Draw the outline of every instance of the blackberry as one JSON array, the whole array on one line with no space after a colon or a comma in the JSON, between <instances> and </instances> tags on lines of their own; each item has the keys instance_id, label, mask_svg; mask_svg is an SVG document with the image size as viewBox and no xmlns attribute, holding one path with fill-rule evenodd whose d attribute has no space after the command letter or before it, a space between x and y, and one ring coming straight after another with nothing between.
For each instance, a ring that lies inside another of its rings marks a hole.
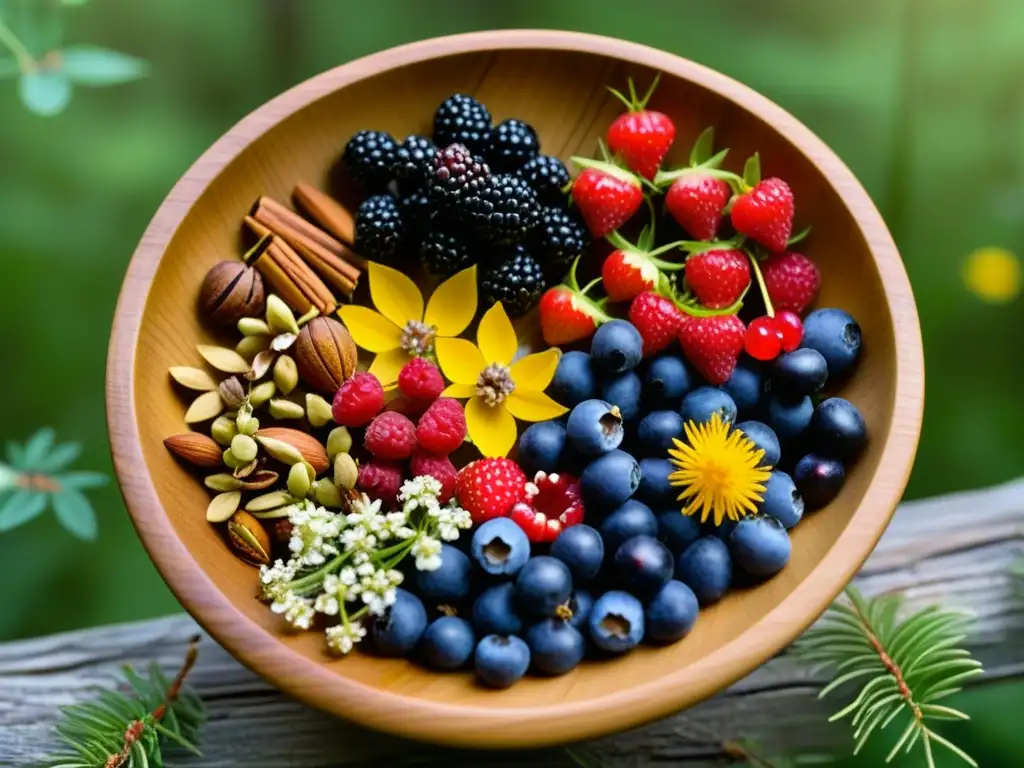
<instances>
[{"instance_id":1,"label":"blackberry","mask_svg":"<svg viewBox=\"0 0 1024 768\"><path fill-rule=\"evenodd\" d=\"M482 152L486 149L491 133L491 115L485 106L472 97L462 94L455 94L442 102L435 113L433 140L440 148L455 143L463 144L476 153Z\"/></svg>"},{"instance_id":2,"label":"blackberry","mask_svg":"<svg viewBox=\"0 0 1024 768\"><path fill-rule=\"evenodd\" d=\"M424 237L420 245L419 252L420 258L426 270L433 276L447 278L475 263L476 259L474 244L470 239L450 227L434 226Z\"/></svg>"},{"instance_id":3,"label":"blackberry","mask_svg":"<svg viewBox=\"0 0 1024 768\"><path fill-rule=\"evenodd\" d=\"M512 172L524 165L530 159L538 155L539 149L539 139L533 127L523 121L513 118L502 121L492 130L489 145L485 154L486 159L495 170L503 172Z\"/></svg>"},{"instance_id":4,"label":"blackberry","mask_svg":"<svg viewBox=\"0 0 1024 768\"><path fill-rule=\"evenodd\" d=\"M590 242L590 234L574 212L557 207L541 207L539 223L532 235L533 250L543 265L547 279L552 282L561 280L574 260L582 254Z\"/></svg>"},{"instance_id":5,"label":"blackberry","mask_svg":"<svg viewBox=\"0 0 1024 768\"><path fill-rule=\"evenodd\" d=\"M384 262L393 262L400 250L405 232L405 228L398 205L390 195L375 195L365 200L358 208L355 225L355 250L369 260Z\"/></svg>"},{"instance_id":6,"label":"blackberry","mask_svg":"<svg viewBox=\"0 0 1024 768\"><path fill-rule=\"evenodd\" d=\"M398 205L403 223L405 227L407 240L411 238L418 241L426 233L434 208L427 190L423 189L415 189L399 199Z\"/></svg>"},{"instance_id":7,"label":"blackberry","mask_svg":"<svg viewBox=\"0 0 1024 768\"><path fill-rule=\"evenodd\" d=\"M433 170L437 148L430 139L419 135L410 135L401 144L395 153L394 174L405 192L425 186Z\"/></svg>"},{"instance_id":8,"label":"blackberry","mask_svg":"<svg viewBox=\"0 0 1024 768\"><path fill-rule=\"evenodd\" d=\"M570 175L564 163L556 157L545 155L537 155L525 163L517 172L535 191L539 199L547 203L564 202L567 196L561 191L570 182Z\"/></svg>"},{"instance_id":9,"label":"blackberry","mask_svg":"<svg viewBox=\"0 0 1024 768\"><path fill-rule=\"evenodd\" d=\"M485 274L481 282L481 292L488 305L501 301L507 314L512 317L522 316L537 304L547 286L541 266L529 253L524 246L518 245L510 249L510 255L497 266Z\"/></svg>"},{"instance_id":10,"label":"blackberry","mask_svg":"<svg viewBox=\"0 0 1024 768\"><path fill-rule=\"evenodd\" d=\"M461 199L482 189L490 177L490 169L481 159L473 156L466 146L459 144L451 144L439 152L435 157L433 173L430 179L430 193L433 200L441 206L453 206Z\"/></svg>"},{"instance_id":11,"label":"blackberry","mask_svg":"<svg viewBox=\"0 0 1024 768\"><path fill-rule=\"evenodd\" d=\"M539 221L540 209L535 193L523 179L511 174L494 175L479 191L465 195L459 206L459 213L482 238L497 244L511 244L523 242Z\"/></svg>"},{"instance_id":12,"label":"blackberry","mask_svg":"<svg viewBox=\"0 0 1024 768\"><path fill-rule=\"evenodd\" d=\"M346 145L342 159L343 163L353 178L368 189L374 191L383 190L394 176L394 166L398 147L396 141L389 133L381 131L362 130L353 135Z\"/></svg>"}]
</instances>

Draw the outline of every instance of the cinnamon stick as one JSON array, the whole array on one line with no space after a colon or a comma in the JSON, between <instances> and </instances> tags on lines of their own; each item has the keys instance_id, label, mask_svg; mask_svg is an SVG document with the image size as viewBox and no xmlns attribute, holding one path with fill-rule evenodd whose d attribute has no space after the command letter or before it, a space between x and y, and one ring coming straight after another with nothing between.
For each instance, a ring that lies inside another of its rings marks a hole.
<instances>
[{"instance_id":1,"label":"cinnamon stick","mask_svg":"<svg viewBox=\"0 0 1024 768\"><path fill-rule=\"evenodd\" d=\"M360 269L365 268L366 260L353 252L349 246L337 240L329 234L284 205L264 195L256 201L250 215L265 224L283 237L296 248L298 242L302 242L309 248L316 248L327 260L341 263L338 267L352 282L358 279Z\"/></svg>"},{"instance_id":2,"label":"cinnamon stick","mask_svg":"<svg viewBox=\"0 0 1024 768\"><path fill-rule=\"evenodd\" d=\"M351 246L355 241L355 233L354 218L349 211L333 198L310 185L305 183L300 183L295 187L292 197L294 204L322 228L328 232L340 241Z\"/></svg>"},{"instance_id":3,"label":"cinnamon stick","mask_svg":"<svg viewBox=\"0 0 1024 768\"><path fill-rule=\"evenodd\" d=\"M303 293L323 315L332 314L337 308L337 303L328 288L290 246L280 238L274 237L268 250L268 255L280 264L286 275L295 282Z\"/></svg>"},{"instance_id":4,"label":"cinnamon stick","mask_svg":"<svg viewBox=\"0 0 1024 768\"><path fill-rule=\"evenodd\" d=\"M274 258L269 256L269 247L260 252L251 263L260 273L282 299L295 312L302 316L313 308L313 303L302 291L294 281L286 274L281 266Z\"/></svg>"},{"instance_id":5,"label":"cinnamon stick","mask_svg":"<svg viewBox=\"0 0 1024 768\"><path fill-rule=\"evenodd\" d=\"M327 283L349 299L355 288L360 273L352 266L334 258L332 255L313 246L303 238L289 238L272 227L248 215L245 219L246 225L259 237L271 234L284 241L290 248L298 251L298 255ZM292 232L286 228L282 229L286 232Z\"/></svg>"}]
</instances>

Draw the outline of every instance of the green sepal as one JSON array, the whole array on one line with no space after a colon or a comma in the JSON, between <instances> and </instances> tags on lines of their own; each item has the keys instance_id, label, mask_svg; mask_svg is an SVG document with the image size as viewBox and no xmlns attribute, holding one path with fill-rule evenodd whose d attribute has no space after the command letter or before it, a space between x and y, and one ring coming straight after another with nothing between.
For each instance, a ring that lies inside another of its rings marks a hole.
<instances>
[{"instance_id":1,"label":"green sepal","mask_svg":"<svg viewBox=\"0 0 1024 768\"><path fill-rule=\"evenodd\" d=\"M613 177L631 184L637 187L642 187L642 180L632 173L610 162L606 161L595 160L588 158L573 156L571 160L577 167L585 169L593 169L601 171Z\"/></svg>"},{"instance_id":2,"label":"green sepal","mask_svg":"<svg viewBox=\"0 0 1024 768\"><path fill-rule=\"evenodd\" d=\"M787 246L794 245L804 240L810 234L812 227L809 225L795 235L792 236L787 242Z\"/></svg>"},{"instance_id":3,"label":"green sepal","mask_svg":"<svg viewBox=\"0 0 1024 768\"><path fill-rule=\"evenodd\" d=\"M759 154L755 152L745 163L742 176L743 185L748 188L752 188L758 184L761 180L761 170Z\"/></svg>"}]
</instances>

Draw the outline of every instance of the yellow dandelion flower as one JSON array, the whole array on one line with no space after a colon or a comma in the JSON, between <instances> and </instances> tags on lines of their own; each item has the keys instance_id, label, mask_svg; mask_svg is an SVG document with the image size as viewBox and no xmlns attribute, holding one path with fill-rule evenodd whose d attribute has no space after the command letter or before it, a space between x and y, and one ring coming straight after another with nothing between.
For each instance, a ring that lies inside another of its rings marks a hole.
<instances>
[{"instance_id":1,"label":"yellow dandelion flower","mask_svg":"<svg viewBox=\"0 0 1024 768\"><path fill-rule=\"evenodd\" d=\"M969 254L963 266L962 274L965 284L975 295L984 301L996 304L1008 303L1019 295L1022 285L1022 270L1020 260L1017 255L1007 249L996 247L982 247Z\"/></svg>"},{"instance_id":2,"label":"yellow dandelion flower","mask_svg":"<svg viewBox=\"0 0 1024 768\"><path fill-rule=\"evenodd\" d=\"M740 431L734 430L716 412L708 423L698 424L691 421L683 425L687 443L674 439L676 448L669 450L670 461L678 469L669 475L670 484L683 489L677 500L689 502L681 511L686 515L700 513L702 523L713 514L714 525L720 525L726 517L734 521L747 514L756 512L756 503L763 500L764 484L770 477L770 468L758 466L765 453Z\"/></svg>"}]
</instances>

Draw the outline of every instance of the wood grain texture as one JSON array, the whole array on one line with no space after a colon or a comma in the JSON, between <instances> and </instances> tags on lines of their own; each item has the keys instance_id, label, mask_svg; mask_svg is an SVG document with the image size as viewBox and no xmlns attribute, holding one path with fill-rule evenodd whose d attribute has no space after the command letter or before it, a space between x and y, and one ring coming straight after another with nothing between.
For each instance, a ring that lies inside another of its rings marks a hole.
<instances>
[{"instance_id":1,"label":"wood grain texture","mask_svg":"<svg viewBox=\"0 0 1024 768\"><path fill-rule=\"evenodd\" d=\"M977 618L968 644L986 666L985 682L1024 675L1024 605L1008 574L1008 565L1024 554L1024 484L1024 480L990 489L904 504L856 581L866 593L900 592L913 607L937 602L974 611ZM382 758L422 757L426 765L471 765L526 764L526 757L503 758L438 750L381 735L310 710L269 687L207 638L191 680L209 706L211 721L204 731L203 759L176 759L174 764L186 768L301 766L305 768L367 764ZM722 757L720 741L743 737L760 741L769 755L848 748L850 736L846 723L828 725L825 719L838 702L816 700L817 680L783 654L726 691L677 716L587 746L609 766L698 765ZM17 768L38 764L38 757L54 746L51 730L57 706L85 698L93 686L111 684L121 663L143 666L154 658L168 669L176 668L197 625L189 617L179 616L0 645L0 764ZM530 754L530 764L566 764L556 752Z\"/></svg>"},{"instance_id":2,"label":"wood grain texture","mask_svg":"<svg viewBox=\"0 0 1024 768\"><path fill-rule=\"evenodd\" d=\"M186 609L231 653L274 685L305 702L372 728L421 739L466 746L531 746L610 733L664 716L712 695L770 658L803 630L852 577L883 531L906 483L917 443L923 406L923 362L916 310L903 265L876 209L851 173L822 142L776 104L718 73L663 52L611 39L563 32L505 31L431 40L377 54L320 75L275 99L243 120L204 154L172 190L144 235L126 276L116 315L108 362L108 419L116 470L135 526L161 573ZM562 156L593 153L599 136L620 108L604 88L631 75L647 83L655 70L665 73L651 106L672 115L679 130L672 161L680 161L702 128L714 123L734 171L751 152L760 150L766 174L783 174L796 192L798 228L813 222L814 234L806 249L823 270L822 306L844 306L861 321L866 342L860 371L841 392L861 408L871 431L871 445L837 500L795 530L794 557L783 574L758 589L737 592L702 614L698 629L683 642L662 650L643 650L611 665L588 664L559 679L530 679L500 695L478 689L468 675L438 676L404 662L363 657L331 661L316 633L288 634L256 599L256 575L227 552L223 542L203 518L207 494L163 449L162 438L182 431L183 402L167 381L168 366L195 364L194 344L210 338L194 317L195 292L209 265L239 251L240 219L263 193L282 201L301 180L331 189L331 171L349 134L368 125L400 135L427 130L435 105L455 90L473 93L489 105L497 121L514 114L538 127L544 150Z\"/></svg>"}]
</instances>

